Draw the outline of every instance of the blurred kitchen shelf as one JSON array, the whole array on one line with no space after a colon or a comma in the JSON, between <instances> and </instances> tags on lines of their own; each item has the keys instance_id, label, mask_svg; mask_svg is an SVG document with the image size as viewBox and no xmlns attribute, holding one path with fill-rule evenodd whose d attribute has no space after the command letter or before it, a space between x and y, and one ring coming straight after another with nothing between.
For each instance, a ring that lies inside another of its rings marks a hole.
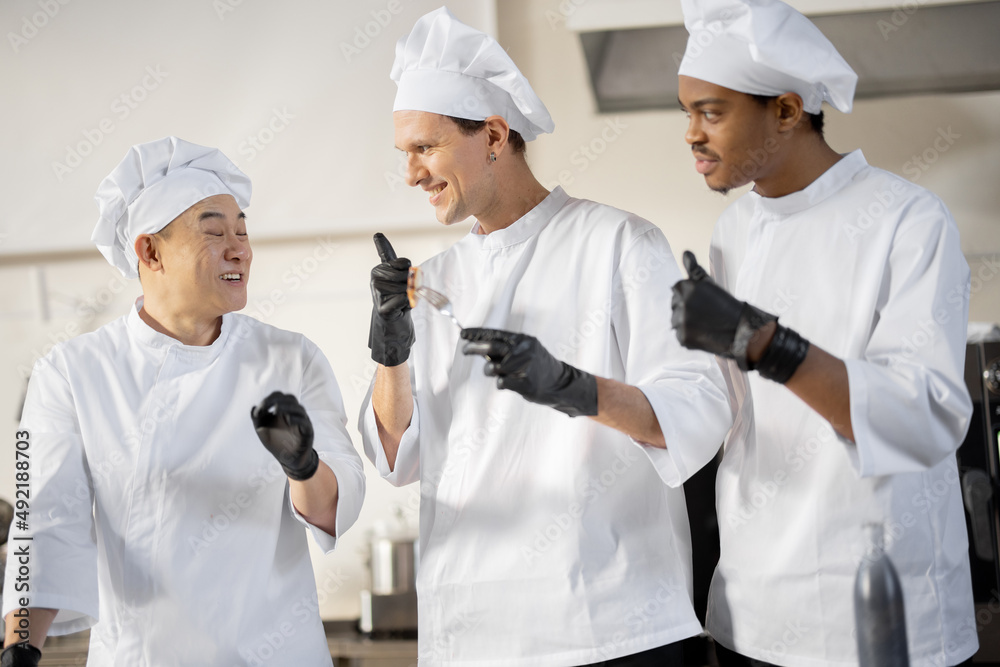
<instances>
[{"instance_id":1,"label":"blurred kitchen shelf","mask_svg":"<svg viewBox=\"0 0 1000 667\"><path fill-rule=\"evenodd\" d=\"M356 620L323 621L330 651L337 667L409 667L417 665L417 639L375 638L366 637L358 632Z\"/></svg>"},{"instance_id":2,"label":"blurred kitchen shelf","mask_svg":"<svg viewBox=\"0 0 1000 667\"><path fill-rule=\"evenodd\" d=\"M356 621L323 621L331 654L338 667L411 667L417 664L417 641L413 639L373 639L364 637L357 632ZM83 667L86 663L89 640L89 629L75 634L48 638L39 667ZM974 667L1000 667L1000 663L974 662Z\"/></svg>"},{"instance_id":3,"label":"blurred kitchen shelf","mask_svg":"<svg viewBox=\"0 0 1000 667\"><path fill-rule=\"evenodd\" d=\"M48 637L45 643L42 657L39 663L39 667L83 667L86 663L89 644L90 629L67 635Z\"/></svg>"}]
</instances>

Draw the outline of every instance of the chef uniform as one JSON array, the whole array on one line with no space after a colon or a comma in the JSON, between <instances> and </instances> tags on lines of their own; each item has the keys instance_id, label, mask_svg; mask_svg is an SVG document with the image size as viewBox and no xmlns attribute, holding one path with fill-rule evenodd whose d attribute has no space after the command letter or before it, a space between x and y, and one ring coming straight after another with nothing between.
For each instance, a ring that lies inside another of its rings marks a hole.
<instances>
[{"instance_id":1,"label":"chef uniform","mask_svg":"<svg viewBox=\"0 0 1000 667\"><path fill-rule=\"evenodd\" d=\"M556 357L583 370L640 387L654 409L668 448L648 447L588 418L573 418L498 387L483 372L483 358L463 355L457 326L422 303L412 311L416 340L409 357L414 403L411 423L402 438L392 471L380 441L369 391L359 419L365 450L383 477L398 486L420 481L420 565L418 576L420 664L493 666L582 665L646 651L698 634L702 629L692 608L689 530L681 483L714 456L731 421L721 377L711 357L682 349L669 331L669 288L681 275L660 229L625 211L570 197L559 187L511 226L482 235L477 222L457 244L421 265L423 283L450 296L455 316L463 324L531 333ZM551 119L526 80L494 40L458 22L443 7L419 20L412 33L400 41L392 77L400 82L395 108L446 114L467 99L482 105L461 115L478 120L497 112L528 140L551 128Z\"/></svg>"},{"instance_id":2,"label":"chef uniform","mask_svg":"<svg viewBox=\"0 0 1000 667\"><path fill-rule=\"evenodd\" d=\"M860 150L846 155L803 190L771 199L751 191L732 204L718 220L711 243L711 271L719 285L738 298L780 317L780 322L846 363L854 444L836 434L828 422L781 384L739 370L735 361L720 359L729 387L734 417L717 478L717 505L721 537L721 558L712 583L706 627L718 642L748 657L780 665L823 667L857 664L853 596L857 567L871 547L865 525L882 524L888 553L902 581L911 666L954 665L972 655L977 647L964 516L955 453L968 428L971 406L963 378L969 275L954 220L938 197L908 181L868 164ZM800 93L807 113L818 113L823 100L849 113L856 77L832 46L805 17L781 2L690 2L684 2L686 24L691 34L680 74L750 94Z\"/></svg>"},{"instance_id":3,"label":"chef uniform","mask_svg":"<svg viewBox=\"0 0 1000 667\"><path fill-rule=\"evenodd\" d=\"M332 664L318 610L317 591L306 542L305 525L327 554L358 516L365 491L361 462L345 429L346 419L336 379L322 351L306 338L233 313L223 315L220 335L210 346L190 346L151 328L139 315L142 299L123 318L57 346L33 368L20 428L30 433L32 470L30 607L59 609L49 634L62 635L92 627L88 666L327 665ZM171 138L134 147L97 193L102 216L93 236L104 254L128 277L136 277L135 237L141 233L155 233L192 204L215 194L231 194L242 208L249 203L250 181L219 151ZM339 489L335 536L306 523L290 503L288 480L277 460L260 443L250 416L251 409L273 390L297 395L312 422L318 456L336 473ZM19 606L14 587L18 561L9 559L4 598L4 615Z\"/></svg>"}]
</instances>

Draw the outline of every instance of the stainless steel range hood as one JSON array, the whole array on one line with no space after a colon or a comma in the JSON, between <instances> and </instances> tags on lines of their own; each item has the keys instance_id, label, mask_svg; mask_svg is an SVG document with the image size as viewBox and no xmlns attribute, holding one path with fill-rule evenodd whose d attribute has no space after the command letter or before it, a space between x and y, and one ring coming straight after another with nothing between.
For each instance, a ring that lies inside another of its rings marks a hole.
<instances>
[{"instance_id":1,"label":"stainless steel range hood","mask_svg":"<svg viewBox=\"0 0 1000 667\"><path fill-rule=\"evenodd\" d=\"M816 14L801 6L859 75L856 98L867 98L894 95L1000 90L1000 1L929 5L913 0L888 9ZM677 10L666 3L637 0L614 3L591 0L568 17L567 26L579 32L599 112L677 108L677 69L688 35L682 24L650 25L676 18Z\"/></svg>"}]
</instances>

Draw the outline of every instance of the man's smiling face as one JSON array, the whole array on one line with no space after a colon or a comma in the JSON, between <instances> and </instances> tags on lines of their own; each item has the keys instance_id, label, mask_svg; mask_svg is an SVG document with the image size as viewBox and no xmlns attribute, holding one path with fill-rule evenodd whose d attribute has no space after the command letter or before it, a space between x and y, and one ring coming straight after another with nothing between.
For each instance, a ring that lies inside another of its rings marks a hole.
<instances>
[{"instance_id":1,"label":"man's smiling face","mask_svg":"<svg viewBox=\"0 0 1000 667\"><path fill-rule=\"evenodd\" d=\"M463 133L456 123L446 116L422 111L397 111L393 114L396 147L407 154L406 181L408 185L420 187L429 193L429 202L434 208L438 222L449 225L479 214L488 207L494 196L488 158L489 153L487 131L483 131L471 136Z\"/></svg>"}]
</instances>

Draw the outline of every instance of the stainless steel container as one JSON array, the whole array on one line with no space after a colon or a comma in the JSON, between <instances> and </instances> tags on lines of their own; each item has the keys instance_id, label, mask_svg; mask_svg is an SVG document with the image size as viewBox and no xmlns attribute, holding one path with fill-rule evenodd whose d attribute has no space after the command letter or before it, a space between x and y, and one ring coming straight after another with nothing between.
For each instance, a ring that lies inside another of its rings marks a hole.
<instances>
[{"instance_id":1,"label":"stainless steel container","mask_svg":"<svg viewBox=\"0 0 1000 667\"><path fill-rule=\"evenodd\" d=\"M415 539L410 537L374 534L370 541L370 557L371 593L378 595L387 595L407 592L415 590L416 570L418 559L418 552Z\"/></svg>"},{"instance_id":2,"label":"stainless steel container","mask_svg":"<svg viewBox=\"0 0 1000 667\"><path fill-rule=\"evenodd\" d=\"M417 604L415 583L419 559L418 541L411 531L407 530L404 523L396 532L386 529L385 523L377 523L368 540L368 554L369 588L361 591L361 615L358 629L373 636L415 636L417 625Z\"/></svg>"}]
</instances>

